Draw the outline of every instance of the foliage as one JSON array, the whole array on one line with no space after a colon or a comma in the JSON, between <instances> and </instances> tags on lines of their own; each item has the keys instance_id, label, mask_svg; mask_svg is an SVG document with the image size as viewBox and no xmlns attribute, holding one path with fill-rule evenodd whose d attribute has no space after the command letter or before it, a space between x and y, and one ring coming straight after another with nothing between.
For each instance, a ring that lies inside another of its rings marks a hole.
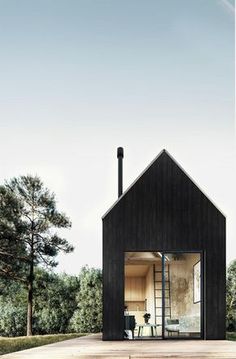
<instances>
[{"instance_id":1,"label":"foliage","mask_svg":"<svg viewBox=\"0 0 236 359\"><path fill-rule=\"evenodd\" d=\"M54 229L59 228L69 228L71 225L69 218L63 213L57 211L56 206L55 195L45 188L39 177L27 175L7 181L4 186L0 186L0 198L1 232L2 238L8 240L8 243L21 243L23 248L26 250L27 256L23 257L19 257L19 260L24 260L28 263L33 259L35 264L41 263L51 267L57 266L57 262L53 259L61 250L67 253L72 251L73 247L64 239L58 236ZM9 250L9 256L14 263L13 258ZM1 242L1 249L4 247Z\"/></svg>"},{"instance_id":2,"label":"foliage","mask_svg":"<svg viewBox=\"0 0 236 359\"><path fill-rule=\"evenodd\" d=\"M0 355L13 352L40 346L48 344L62 341L79 337L83 336L86 334L81 334L71 333L69 334L48 335L40 336L29 337L7 338L0 338Z\"/></svg>"},{"instance_id":3,"label":"foliage","mask_svg":"<svg viewBox=\"0 0 236 359\"><path fill-rule=\"evenodd\" d=\"M9 279L15 279L23 282L24 271L26 266L28 262L26 255L26 244L20 238L24 229L20 222L20 218L21 204L13 193L5 186L0 186L0 273L1 277L6 279L6 282Z\"/></svg>"},{"instance_id":4,"label":"foliage","mask_svg":"<svg viewBox=\"0 0 236 359\"><path fill-rule=\"evenodd\" d=\"M26 289L20 283L14 282L9 282L7 286L4 287L5 281L1 279L0 282L0 286L1 290L0 294L0 336L17 336L26 334L26 310L27 306L26 293Z\"/></svg>"},{"instance_id":5,"label":"foliage","mask_svg":"<svg viewBox=\"0 0 236 359\"><path fill-rule=\"evenodd\" d=\"M101 270L92 268L83 267L78 277L64 274L59 274L48 272L44 269L35 269L35 278L34 289L35 299L33 329L36 334L65 333L69 331L80 332L97 332L101 330L102 324L102 275ZM0 278L0 336L17 336L26 334L26 306L27 302L26 293L26 289L21 283L13 282L4 287L4 280Z\"/></svg>"},{"instance_id":6,"label":"foliage","mask_svg":"<svg viewBox=\"0 0 236 359\"><path fill-rule=\"evenodd\" d=\"M35 309L34 332L39 334L64 333L67 331L69 322L77 306L76 296L79 290L79 280L77 277L64 274L58 275L54 273L48 273L42 270L38 270L36 274L35 283L35 295L37 299L35 305Z\"/></svg>"},{"instance_id":7,"label":"foliage","mask_svg":"<svg viewBox=\"0 0 236 359\"><path fill-rule=\"evenodd\" d=\"M145 320L149 320L151 318L151 314L149 313L145 313L143 316L143 317Z\"/></svg>"},{"instance_id":8,"label":"foliage","mask_svg":"<svg viewBox=\"0 0 236 359\"><path fill-rule=\"evenodd\" d=\"M71 225L69 218L63 213L59 212L56 207L55 195L48 190L43 184L39 177L30 175L14 178L0 187L0 249L0 275L10 279L12 278L24 282L28 288L27 334L32 335L33 288L34 276L34 268L40 263L49 267L55 267L57 264L55 258L60 251L67 253L71 252L74 248L65 239L60 237L55 230L58 228L69 228Z\"/></svg>"},{"instance_id":9,"label":"foliage","mask_svg":"<svg viewBox=\"0 0 236 359\"><path fill-rule=\"evenodd\" d=\"M3 306L1 302L0 304L1 308L0 321L0 334L11 337L9 336L22 336L26 334L26 307L19 306L15 306L11 303L4 303L4 305Z\"/></svg>"},{"instance_id":10,"label":"foliage","mask_svg":"<svg viewBox=\"0 0 236 359\"><path fill-rule=\"evenodd\" d=\"M77 306L77 302L76 297L79 290L79 277L71 276L64 274L58 274L47 272L46 270L37 268L35 272L35 285L34 283L35 301L33 327L35 334L65 333L68 329L69 322ZM26 290L22 284L14 282L4 288L4 282L0 279L0 288L2 288L0 299L0 336L17 336L26 334L26 311L27 305Z\"/></svg>"},{"instance_id":11,"label":"foliage","mask_svg":"<svg viewBox=\"0 0 236 359\"><path fill-rule=\"evenodd\" d=\"M82 268L79 278L80 282L80 290L77 299L78 303L78 307L73 316L70 322L70 329L77 332L92 332L90 333L100 332L102 328L102 273L100 269L90 268L86 266Z\"/></svg>"},{"instance_id":12,"label":"foliage","mask_svg":"<svg viewBox=\"0 0 236 359\"><path fill-rule=\"evenodd\" d=\"M226 338L227 340L236 341L236 332L227 332L226 334Z\"/></svg>"},{"instance_id":13,"label":"foliage","mask_svg":"<svg viewBox=\"0 0 236 359\"><path fill-rule=\"evenodd\" d=\"M60 251L68 253L74 249L65 239L59 236L56 230L62 228L69 228L71 224L69 219L65 214L58 211L56 205L55 195L45 187L39 177L27 175L12 179L0 187L0 335L14 336L27 334L32 336L32 328L37 334L52 333L65 333L70 327L73 331L96 332L101 330L102 322L102 276L101 271L93 268L84 267L78 277L65 275L59 275L47 271L42 267L51 268L57 265L55 258Z\"/></svg>"},{"instance_id":14,"label":"foliage","mask_svg":"<svg viewBox=\"0 0 236 359\"><path fill-rule=\"evenodd\" d=\"M235 260L230 263L227 273L226 292L227 294L226 298L227 318L226 324L227 322L227 330L231 332L236 331L236 260Z\"/></svg>"}]
</instances>

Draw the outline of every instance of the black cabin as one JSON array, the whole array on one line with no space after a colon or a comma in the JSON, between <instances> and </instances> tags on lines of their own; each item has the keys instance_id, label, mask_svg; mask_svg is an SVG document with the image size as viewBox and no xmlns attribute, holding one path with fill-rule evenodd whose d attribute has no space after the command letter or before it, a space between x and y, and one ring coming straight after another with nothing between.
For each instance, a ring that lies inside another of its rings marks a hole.
<instances>
[{"instance_id":1,"label":"black cabin","mask_svg":"<svg viewBox=\"0 0 236 359\"><path fill-rule=\"evenodd\" d=\"M119 185L118 190L119 198L103 217L103 340L144 339L182 339L225 339L225 325L226 309L225 298L226 264L226 224L225 216L199 188L167 151L163 150L127 190L122 194L122 171L123 149L119 147L118 152Z\"/></svg>"}]
</instances>

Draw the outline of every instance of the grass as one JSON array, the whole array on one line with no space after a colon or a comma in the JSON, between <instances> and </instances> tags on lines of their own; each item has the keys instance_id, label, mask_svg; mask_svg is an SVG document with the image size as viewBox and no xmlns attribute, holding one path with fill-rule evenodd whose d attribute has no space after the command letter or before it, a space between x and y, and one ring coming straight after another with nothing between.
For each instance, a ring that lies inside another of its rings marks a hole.
<instances>
[{"instance_id":1,"label":"grass","mask_svg":"<svg viewBox=\"0 0 236 359\"><path fill-rule=\"evenodd\" d=\"M227 340L236 341L236 332L227 332L226 337Z\"/></svg>"},{"instance_id":2,"label":"grass","mask_svg":"<svg viewBox=\"0 0 236 359\"><path fill-rule=\"evenodd\" d=\"M0 355L18 351L35 347L53 343L75 338L86 335L87 334L70 333L72 334L66 334L44 335L38 335L30 337L16 337L12 338L0 337Z\"/></svg>"}]
</instances>

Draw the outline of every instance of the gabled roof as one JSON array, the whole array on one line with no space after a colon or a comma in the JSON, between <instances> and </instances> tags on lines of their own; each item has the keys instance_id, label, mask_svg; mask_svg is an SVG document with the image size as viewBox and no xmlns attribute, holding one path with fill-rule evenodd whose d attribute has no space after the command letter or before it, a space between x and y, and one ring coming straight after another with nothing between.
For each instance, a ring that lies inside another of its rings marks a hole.
<instances>
[{"instance_id":1,"label":"gabled roof","mask_svg":"<svg viewBox=\"0 0 236 359\"><path fill-rule=\"evenodd\" d=\"M117 203L121 201L122 199L130 190L136 183L148 170L159 158L163 153L167 155L171 160L175 162L175 163L183 172L196 186L205 196L218 210L225 218L226 216L219 208L214 202L214 201L209 198L209 197L199 186L188 174L183 168L172 156L167 150L163 149L153 160L144 170L134 181L123 193L114 203L106 212L102 217L103 220L109 212L117 205Z\"/></svg>"}]
</instances>

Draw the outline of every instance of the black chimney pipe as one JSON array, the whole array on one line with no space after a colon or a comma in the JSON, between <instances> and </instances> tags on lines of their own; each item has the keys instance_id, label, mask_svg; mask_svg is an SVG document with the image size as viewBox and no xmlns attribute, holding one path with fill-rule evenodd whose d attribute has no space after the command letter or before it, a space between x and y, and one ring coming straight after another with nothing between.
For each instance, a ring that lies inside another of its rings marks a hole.
<instances>
[{"instance_id":1,"label":"black chimney pipe","mask_svg":"<svg viewBox=\"0 0 236 359\"><path fill-rule=\"evenodd\" d=\"M120 148L117 148L118 168L118 197L120 197L122 195L123 191L123 165L124 149L122 147L118 147Z\"/></svg>"}]
</instances>

